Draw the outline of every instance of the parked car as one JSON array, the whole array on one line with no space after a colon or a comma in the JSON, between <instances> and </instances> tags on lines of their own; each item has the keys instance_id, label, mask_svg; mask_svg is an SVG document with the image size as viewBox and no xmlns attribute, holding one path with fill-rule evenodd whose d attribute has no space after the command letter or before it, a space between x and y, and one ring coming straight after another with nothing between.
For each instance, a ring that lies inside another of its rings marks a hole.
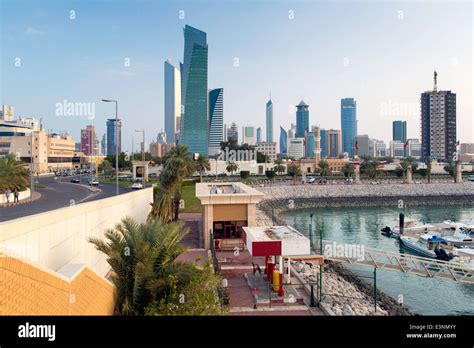
<instances>
[{"instance_id":1,"label":"parked car","mask_svg":"<svg viewBox=\"0 0 474 348\"><path fill-rule=\"evenodd\" d=\"M131 188L134 189L142 189L143 187L142 183L138 182L136 182L132 184Z\"/></svg>"},{"instance_id":2,"label":"parked car","mask_svg":"<svg viewBox=\"0 0 474 348\"><path fill-rule=\"evenodd\" d=\"M93 186L97 186L99 185L99 181L95 178L91 178L90 180L89 178L89 182L88 180L89 185Z\"/></svg>"},{"instance_id":3,"label":"parked car","mask_svg":"<svg viewBox=\"0 0 474 348\"><path fill-rule=\"evenodd\" d=\"M470 181L474 182L474 175L469 175L471 176L468 176L467 180L468 178L468 181Z\"/></svg>"},{"instance_id":4,"label":"parked car","mask_svg":"<svg viewBox=\"0 0 474 348\"><path fill-rule=\"evenodd\" d=\"M80 180L78 178L74 178L69 181L72 183L80 183Z\"/></svg>"},{"instance_id":5,"label":"parked car","mask_svg":"<svg viewBox=\"0 0 474 348\"><path fill-rule=\"evenodd\" d=\"M316 178L315 180L315 177L310 177L312 176L306 178L306 183L310 184L315 182Z\"/></svg>"}]
</instances>

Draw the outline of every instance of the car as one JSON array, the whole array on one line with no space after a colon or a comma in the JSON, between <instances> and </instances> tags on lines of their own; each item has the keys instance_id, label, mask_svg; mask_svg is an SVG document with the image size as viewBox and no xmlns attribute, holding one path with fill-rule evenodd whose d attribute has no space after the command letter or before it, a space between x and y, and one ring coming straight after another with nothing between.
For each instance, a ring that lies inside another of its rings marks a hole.
<instances>
[{"instance_id":1,"label":"car","mask_svg":"<svg viewBox=\"0 0 474 348\"><path fill-rule=\"evenodd\" d=\"M80 183L80 180L78 178L74 178L69 181L72 183Z\"/></svg>"},{"instance_id":2,"label":"car","mask_svg":"<svg viewBox=\"0 0 474 348\"><path fill-rule=\"evenodd\" d=\"M95 178L91 178L90 180L89 178L89 182L88 180L89 185L93 186L97 186L99 185L99 181Z\"/></svg>"},{"instance_id":3,"label":"car","mask_svg":"<svg viewBox=\"0 0 474 348\"><path fill-rule=\"evenodd\" d=\"M469 175L471 176L468 176L467 180L470 181L474 182L474 175Z\"/></svg>"},{"instance_id":4,"label":"car","mask_svg":"<svg viewBox=\"0 0 474 348\"><path fill-rule=\"evenodd\" d=\"M142 189L143 187L142 183L138 182L136 182L132 184L131 188L134 189Z\"/></svg>"},{"instance_id":5,"label":"car","mask_svg":"<svg viewBox=\"0 0 474 348\"><path fill-rule=\"evenodd\" d=\"M314 178L316 177L307 177L306 179L306 183L311 184L309 183L314 183L316 179Z\"/></svg>"}]
</instances>

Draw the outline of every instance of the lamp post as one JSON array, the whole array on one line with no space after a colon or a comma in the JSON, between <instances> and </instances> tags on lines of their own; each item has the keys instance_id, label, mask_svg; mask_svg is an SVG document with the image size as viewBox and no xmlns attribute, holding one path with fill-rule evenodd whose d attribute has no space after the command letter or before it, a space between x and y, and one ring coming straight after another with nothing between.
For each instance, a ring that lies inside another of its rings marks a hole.
<instances>
[{"instance_id":1,"label":"lamp post","mask_svg":"<svg viewBox=\"0 0 474 348\"><path fill-rule=\"evenodd\" d=\"M114 100L106 99L102 99L103 102L111 102L115 103L115 151L116 159L115 163L116 169L116 195L119 195L119 190L118 171L119 171L118 166L118 115L118 101Z\"/></svg>"},{"instance_id":2,"label":"lamp post","mask_svg":"<svg viewBox=\"0 0 474 348\"><path fill-rule=\"evenodd\" d=\"M139 130L135 130L135 132L142 132L143 136L142 151L142 163L143 167L142 180L143 186L144 188L146 184L145 177L145 140L145 128Z\"/></svg>"}]
</instances>

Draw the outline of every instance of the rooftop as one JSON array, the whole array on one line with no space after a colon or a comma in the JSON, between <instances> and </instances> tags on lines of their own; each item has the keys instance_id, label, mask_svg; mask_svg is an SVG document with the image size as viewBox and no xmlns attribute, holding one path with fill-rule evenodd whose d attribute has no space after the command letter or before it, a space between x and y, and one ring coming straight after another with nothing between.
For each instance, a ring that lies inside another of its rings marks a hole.
<instances>
[{"instance_id":1,"label":"rooftop","mask_svg":"<svg viewBox=\"0 0 474 348\"><path fill-rule=\"evenodd\" d=\"M253 237L253 241L259 242L260 241L270 241L281 240L279 241L288 240L305 240L308 238L302 234L291 226L260 226L256 227L244 227L247 233L251 233Z\"/></svg>"},{"instance_id":2,"label":"rooftop","mask_svg":"<svg viewBox=\"0 0 474 348\"><path fill-rule=\"evenodd\" d=\"M218 203L222 204L237 203L258 203L263 198L264 194L261 192L249 186L239 182L232 182L228 183L196 183L196 197L200 199L202 204L211 204Z\"/></svg>"}]
</instances>

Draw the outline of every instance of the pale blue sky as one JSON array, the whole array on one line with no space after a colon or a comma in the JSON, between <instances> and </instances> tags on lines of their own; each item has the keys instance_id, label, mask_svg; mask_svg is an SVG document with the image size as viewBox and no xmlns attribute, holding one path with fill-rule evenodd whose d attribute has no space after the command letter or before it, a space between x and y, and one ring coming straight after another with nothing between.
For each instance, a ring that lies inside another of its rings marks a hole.
<instances>
[{"instance_id":1,"label":"pale blue sky","mask_svg":"<svg viewBox=\"0 0 474 348\"><path fill-rule=\"evenodd\" d=\"M99 102L101 98L119 99L119 115L124 121L123 147L130 149L133 129L146 127L148 139L154 138L163 127L163 62L170 57L177 64L183 57L183 28L186 23L207 32L209 48L209 88L224 87L224 122L237 121L240 131L243 124L265 128L265 104L271 91L274 104L274 138L278 140L280 124L287 129L296 117L290 106L298 103L302 97L310 106L310 123L326 128L340 129L340 98L353 96L358 101L358 133L389 141L391 137L391 124L394 119L408 120L408 137L419 137L419 93L432 88L433 69L438 71L439 88L457 92L458 138L463 142L474 142L473 87L473 6L471 2L289 1L104 1L1 0L1 70L0 103L14 105L18 116L43 117L44 128L69 132L79 141L79 129L88 124L94 124L100 135L105 131L105 119L113 116L113 106ZM64 101L96 103L96 116L93 121L84 116L55 116L55 104ZM76 19L69 19L71 9L75 11ZM21 58L21 66L15 66L15 58ZM123 66L126 58L130 58L130 67ZM180 19L180 10L184 11L184 19ZM233 66L237 58L240 66Z\"/></svg>"}]
</instances>

